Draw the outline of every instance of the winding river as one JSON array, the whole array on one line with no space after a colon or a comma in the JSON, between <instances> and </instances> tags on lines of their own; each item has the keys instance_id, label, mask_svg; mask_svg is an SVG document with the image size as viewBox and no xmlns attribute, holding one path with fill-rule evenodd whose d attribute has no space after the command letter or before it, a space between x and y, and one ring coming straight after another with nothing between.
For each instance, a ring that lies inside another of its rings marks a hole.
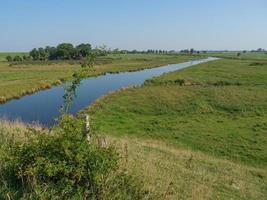
<instances>
[{"instance_id":1,"label":"winding river","mask_svg":"<svg viewBox=\"0 0 267 200\"><path fill-rule=\"evenodd\" d=\"M217 59L218 58L208 57L210 58L201 59L178 64L174 64L133 72L124 72L116 74L109 74L84 79L77 90L77 95L70 109L70 114L75 114L80 110L88 106L101 96L106 94L109 92L117 90L123 87L134 85L142 85L144 81L153 77L169 72L181 69L198 64ZM60 115L59 110L63 102L64 88L64 84L59 86L56 86L48 90L40 91L31 95L23 97L17 100L15 99L4 104L0 105L0 116L12 120L19 119L27 123L37 122L45 126L52 126L55 122L55 118Z\"/></svg>"}]
</instances>

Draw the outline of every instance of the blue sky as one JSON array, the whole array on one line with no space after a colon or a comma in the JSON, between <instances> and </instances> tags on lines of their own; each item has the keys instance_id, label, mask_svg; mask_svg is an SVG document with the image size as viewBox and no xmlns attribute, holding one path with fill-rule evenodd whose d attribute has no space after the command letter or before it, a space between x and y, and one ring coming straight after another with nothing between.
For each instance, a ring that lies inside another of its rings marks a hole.
<instances>
[{"instance_id":1,"label":"blue sky","mask_svg":"<svg viewBox=\"0 0 267 200\"><path fill-rule=\"evenodd\" d=\"M83 42L88 42L94 45L100 45L105 44L112 48L129 49L173 49L177 50L186 48L205 49L216 49L220 50L225 49L233 50L240 49L253 49L261 47L267 49L267 0L63 0L6 0L1 2L0 11L0 51L27 51L35 47L51 45L55 45L61 42L69 42L76 44Z\"/></svg>"}]
</instances>

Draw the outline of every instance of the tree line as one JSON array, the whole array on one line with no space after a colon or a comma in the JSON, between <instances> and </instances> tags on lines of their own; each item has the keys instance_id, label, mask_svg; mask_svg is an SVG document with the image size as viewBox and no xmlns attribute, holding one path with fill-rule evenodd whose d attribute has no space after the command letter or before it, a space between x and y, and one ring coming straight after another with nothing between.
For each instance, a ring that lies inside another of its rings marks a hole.
<instances>
[{"instance_id":1,"label":"tree line","mask_svg":"<svg viewBox=\"0 0 267 200\"><path fill-rule=\"evenodd\" d=\"M170 50L155 49L141 50L143 51L137 50L121 50L117 48L115 49L111 49L106 46L105 45L93 48L91 44L87 43L83 43L76 46L70 43L62 43L56 46L50 46L35 48L30 51L28 55L24 55L22 56L16 55L13 57L9 55L5 58L9 62L32 61L39 61L62 60L85 60L89 56L99 57L100 56L105 56L109 54L161 54L170 55L182 53L183 54L199 54L200 52L193 49L185 49L180 51ZM206 51L202 51L202 53L206 53Z\"/></svg>"},{"instance_id":2,"label":"tree line","mask_svg":"<svg viewBox=\"0 0 267 200\"><path fill-rule=\"evenodd\" d=\"M13 57L9 55L5 59L10 62L13 61L17 61L15 62L22 61L38 61L57 60L83 60L89 56L93 55L96 56L103 56L107 55L108 51L106 47L107 46L102 46L94 48L92 48L91 44L87 43L83 43L76 46L70 43L61 43L55 47L51 46L36 48L32 49L29 53L29 55L25 55L21 56L17 55Z\"/></svg>"}]
</instances>

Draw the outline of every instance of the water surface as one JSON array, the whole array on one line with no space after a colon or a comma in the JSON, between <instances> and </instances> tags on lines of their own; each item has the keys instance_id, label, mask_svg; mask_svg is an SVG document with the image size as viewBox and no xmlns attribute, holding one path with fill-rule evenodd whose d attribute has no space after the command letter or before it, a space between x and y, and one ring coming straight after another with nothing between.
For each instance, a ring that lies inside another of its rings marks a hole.
<instances>
[{"instance_id":1,"label":"water surface","mask_svg":"<svg viewBox=\"0 0 267 200\"><path fill-rule=\"evenodd\" d=\"M153 77L158 76L164 73L173 71L217 59L212 57L208 58L186 62L178 64L173 64L160 67L133 72L126 72L115 74L109 74L84 79L77 90L77 95L70 109L70 114L75 114L80 110L88 106L101 96L111 91L113 91L132 85L140 85L144 83L144 81ZM28 123L37 122L47 126L52 126L55 122L55 118L59 116L59 109L63 102L64 88L64 84L59 86L56 86L48 90L40 91L31 95L22 97L21 99L16 100L12 100L0 106L0 117L4 117L11 120L18 119Z\"/></svg>"}]
</instances>

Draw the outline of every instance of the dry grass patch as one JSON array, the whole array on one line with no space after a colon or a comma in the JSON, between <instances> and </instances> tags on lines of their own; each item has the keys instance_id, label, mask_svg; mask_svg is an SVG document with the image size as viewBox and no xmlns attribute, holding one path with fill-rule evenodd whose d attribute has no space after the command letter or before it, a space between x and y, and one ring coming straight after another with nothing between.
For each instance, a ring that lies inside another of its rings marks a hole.
<instances>
[{"instance_id":1,"label":"dry grass patch","mask_svg":"<svg viewBox=\"0 0 267 200\"><path fill-rule=\"evenodd\" d=\"M13 121L10 121L4 118L3 118L1 119L0 120L0 144L3 144L7 142L5 141L12 139L21 140L25 139L25 137L27 133L29 128L33 128L37 130L43 130L43 128L41 125L37 124L26 124L22 122L22 121L18 119Z\"/></svg>"}]
</instances>

